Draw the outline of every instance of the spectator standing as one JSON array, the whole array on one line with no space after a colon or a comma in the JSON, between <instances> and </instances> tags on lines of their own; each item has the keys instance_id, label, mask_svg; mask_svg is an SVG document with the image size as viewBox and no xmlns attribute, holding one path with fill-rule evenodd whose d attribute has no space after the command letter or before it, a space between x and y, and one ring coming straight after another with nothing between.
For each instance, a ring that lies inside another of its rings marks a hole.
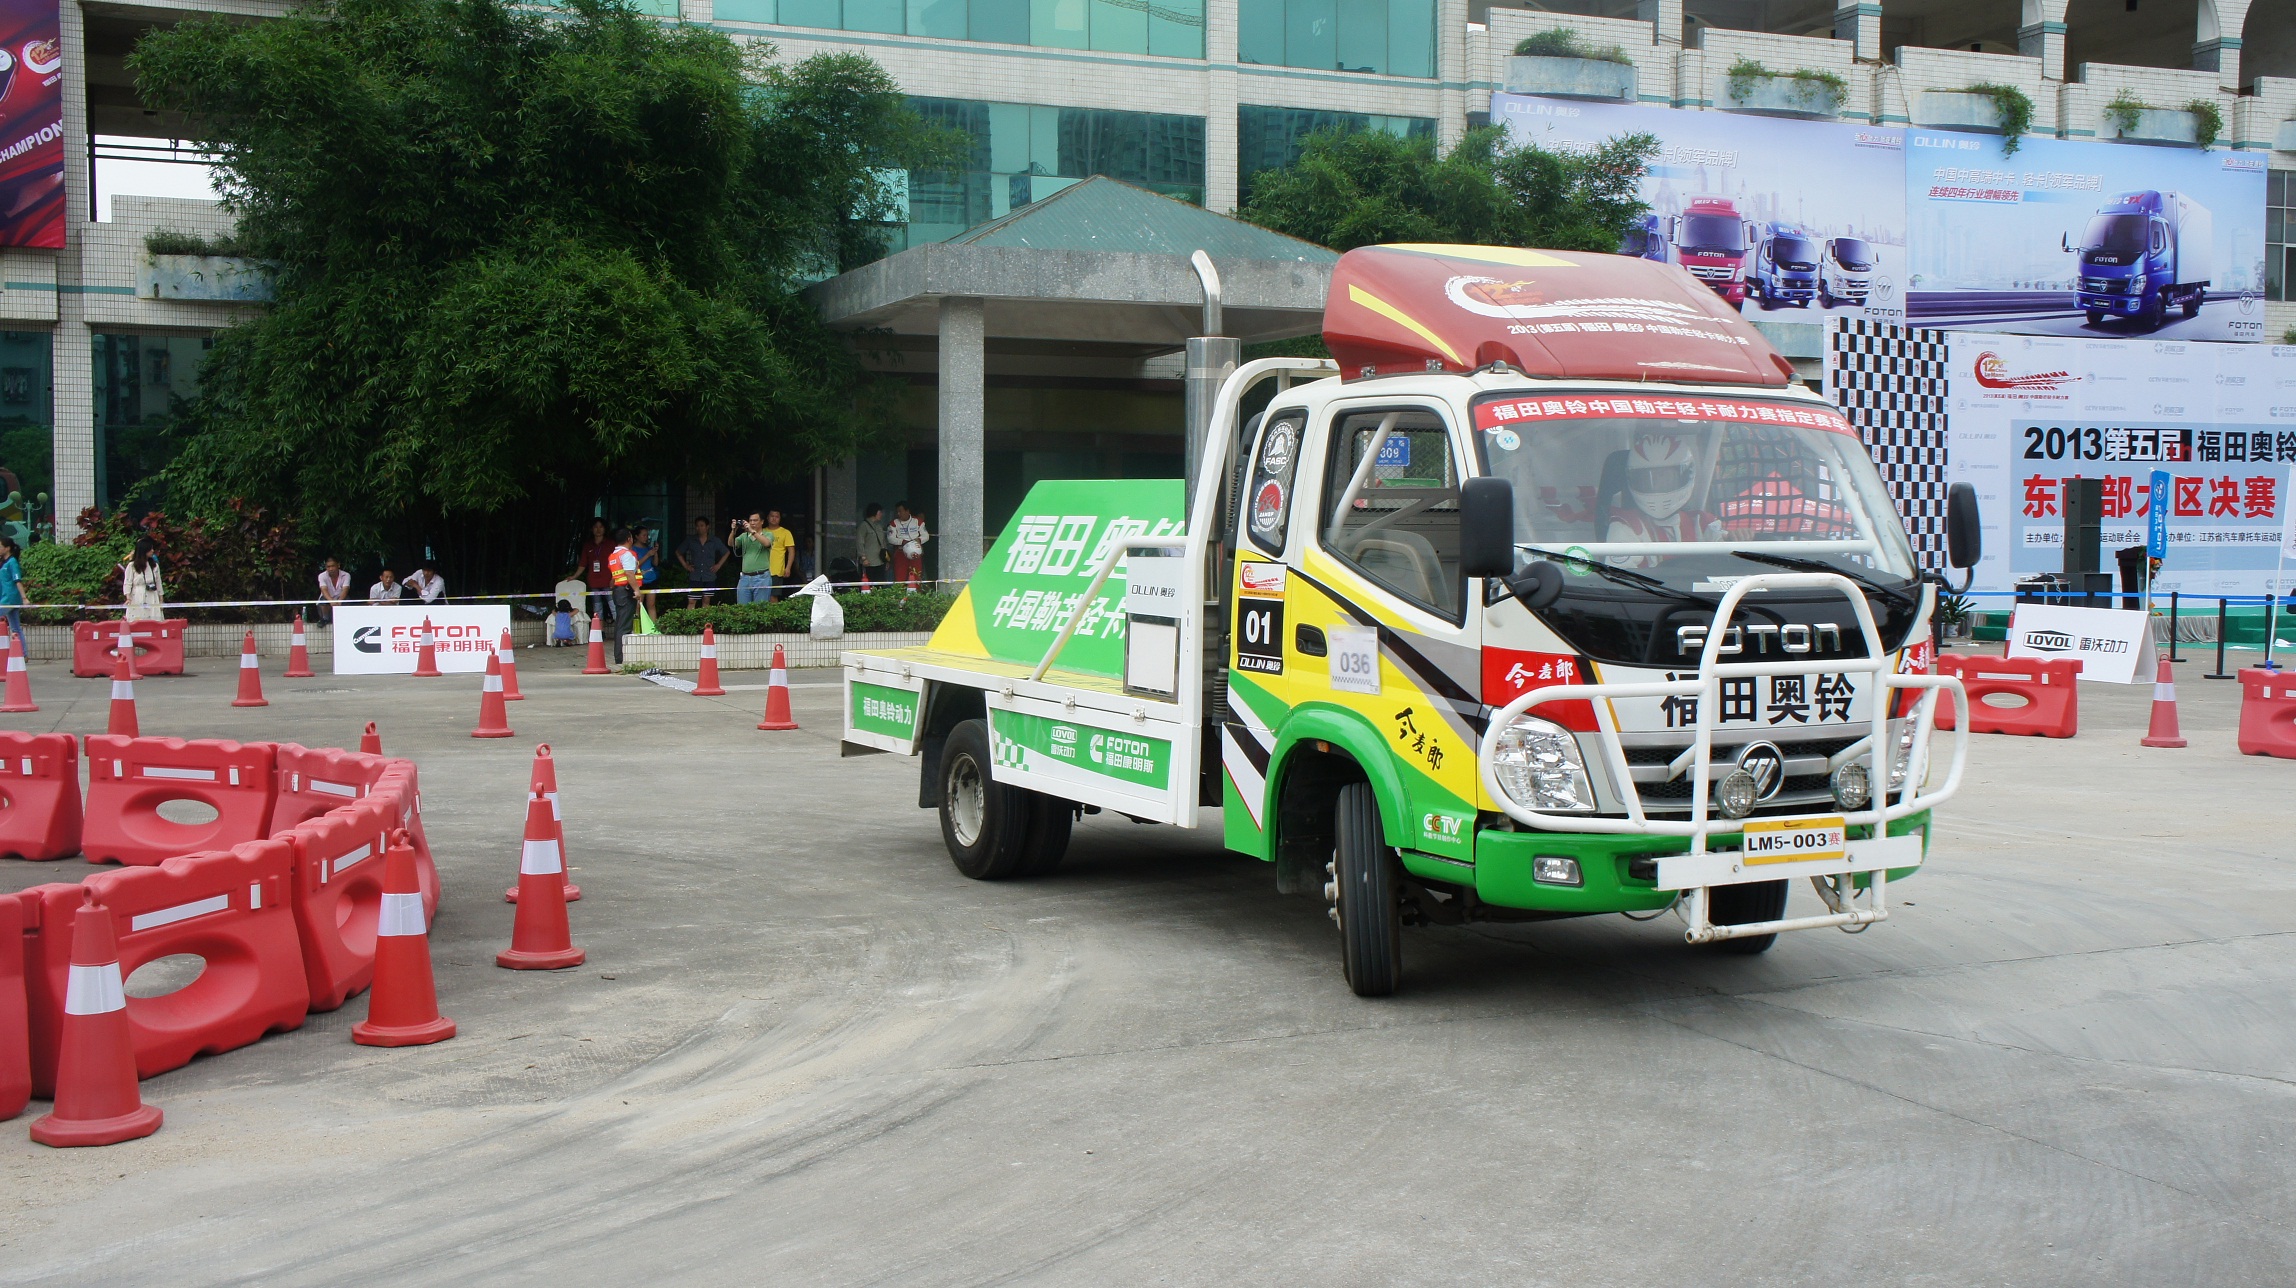
<instances>
[{"instance_id":1,"label":"spectator standing","mask_svg":"<svg viewBox=\"0 0 2296 1288\"><path fill-rule=\"evenodd\" d=\"M646 611L650 617L657 612L654 588L659 579L657 530L645 519L633 527L633 540L629 548L637 560L641 579L641 588Z\"/></svg>"},{"instance_id":2,"label":"spectator standing","mask_svg":"<svg viewBox=\"0 0 2296 1288\"><path fill-rule=\"evenodd\" d=\"M121 566L123 601L126 621L161 621L165 615L163 590L158 562L149 543L139 542L135 547L130 560Z\"/></svg>"},{"instance_id":3,"label":"spectator standing","mask_svg":"<svg viewBox=\"0 0 2296 1288\"><path fill-rule=\"evenodd\" d=\"M386 604L395 604L402 599L406 587L397 579L393 570L386 566L380 570L379 580L370 587L368 598L369 603Z\"/></svg>"},{"instance_id":4,"label":"spectator standing","mask_svg":"<svg viewBox=\"0 0 2296 1288\"><path fill-rule=\"evenodd\" d=\"M783 526L781 511L767 510L763 536L771 542L769 563L772 583L768 595L769 600L782 598L790 585L795 567L795 546L793 534Z\"/></svg>"},{"instance_id":5,"label":"spectator standing","mask_svg":"<svg viewBox=\"0 0 2296 1288\"><path fill-rule=\"evenodd\" d=\"M426 559L418 564L416 571L405 580L404 585L406 589L413 592L423 604L437 603L443 596L445 585L444 579L435 569L430 561Z\"/></svg>"},{"instance_id":6,"label":"spectator standing","mask_svg":"<svg viewBox=\"0 0 2296 1288\"><path fill-rule=\"evenodd\" d=\"M856 554L864 589L885 581L888 575L887 562L889 554L881 504L871 501L866 504L856 534Z\"/></svg>"},{"instance_id":7,"label":"spectator standing","mask_svg":"<svg viewBox=\"0 0 2296 1288\"><path fill-rule=\"evenodd\" d=\"M894 519L887 532L887 539L892 548L892 558L895 580L905 582L911 591L917 589L921 579L924 547L932 538L921 516L914 513L907 501L896 503Z\"/></svg>"},{"instance_id":8,"label":"spectator standing","mask_svg":"<svg viewBox=\"0 0 2296 1288\"><path fill-rule=\"evenodd\" d=\"M609 555L609 567L613 583L611 591L613 610L611 625L614 662L618 666L624 661L623 641L633 628L642 581L637 559L631 548L632 534L629 528L619 528L614 535L615 545Z\"/></svg>"},{"instance_id":9,"label":"spectator standing","mask_svg":"<svg viewBox=\"0 0 2296 1288\"><path fill-rule=\"evenodd\" d=\"M722 566L730 556L730 547L713 535L710 516L696 517L693 534L677 549L676 558L687 573L689 585L697 592L688 596L688 607L700 607L712 602Z\"/></svg>"},{"instance_id":10,"label":"spectator standing","mask_svg":"<svg viewBox=\"0 0 2296 1288\"><path fill-rule=\"evenodd\" d=\"M589 611L592 616L610 617L613 577L608 565L614 548L606 522L603 518L593 518L590 525L589 536L579 555L580 574L586 585Z\"/></svg>"},{"instance_id":11,"label":"spectator standing","mask_svg":"<svg viewBox=\"0 0 2296 1288\"><path fill-rule=\"evenodd\" d=\"M0 535L0 614L14 638L14 646L21 657L25 647L21 619L22 605L26 602L22 588L22 567L19 559L20 549L12 538Z\"/></svg>"},{"instance_id":12,"label":"spectator standing","mask_svg":"<svg viewBox=\"0 0 2296 1288\"><path fill-rule=\"evenodd\" d=\"M317 579L321 599L327 622L332 625L334 621L334 610L346 600L350 586L350 576L342 567L339 558L329 557Z\"/></svg>"},{"instance_id":13,"label":"spectator standing","mask_svg":"<svg viewBox=\"0 0 2296 1288\"><path fill-rule=\"evenodd\" d=\"M761 513L753 511L746 521L733 526L733 550L741 556L741 570L737 585L737 602L744 604L770 601L772 588L772 554L775 546Z\"/></svg>"}]
</instances>

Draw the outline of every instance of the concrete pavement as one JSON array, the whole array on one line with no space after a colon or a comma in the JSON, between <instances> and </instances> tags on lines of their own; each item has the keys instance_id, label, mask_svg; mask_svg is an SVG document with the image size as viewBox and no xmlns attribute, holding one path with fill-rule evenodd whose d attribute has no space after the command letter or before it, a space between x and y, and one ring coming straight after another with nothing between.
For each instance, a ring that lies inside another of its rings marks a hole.
<instances>
[{"instance_id":1,"label":"concrete pavement","mask_svg":"<svg viewBox=\"0 0 2296 1288\"><path fill-rule=\"evenodd\" d=\"M1088 818L1059 874L995 886L960 878L916 799L914 762L838 758L835 672L797 676L798 734L756 733L761 692L704 701L628 678L580 678L578 656L522 651L516 740L473 741L477 679L265 678L271 708L230 709L235 667L138 684L145 732L352 745L365 719L419 765L446 897L432 940L443 1004L462 1035L435 1047L383 1052L348 1042L365 1002L143 1084L169 1116L158 1136L101 1150L50 1151L0 1126L0 1283L1076 1283L2284 1284L2296 1275L2296 985L2295 762L2238 757L2231 744L2237 688L2179 667L2186 751L2140 749L2150 686L2085 686L2079 739L1974 739L1970 779L1891 922L1857 936L1809 931L1752 960L1689 949L1672 920L1407 930L1404 992L1376 1003L1349 994L1320 902L1276 895L1268 867L1221 852L1216 835ZM557 755L587 965L561 974L499 971L533 742ZM40 666L33 729L101 730L108 685ZM76 862L0 865L6 890L87 870Z\"/></svg>"}]
</instances>

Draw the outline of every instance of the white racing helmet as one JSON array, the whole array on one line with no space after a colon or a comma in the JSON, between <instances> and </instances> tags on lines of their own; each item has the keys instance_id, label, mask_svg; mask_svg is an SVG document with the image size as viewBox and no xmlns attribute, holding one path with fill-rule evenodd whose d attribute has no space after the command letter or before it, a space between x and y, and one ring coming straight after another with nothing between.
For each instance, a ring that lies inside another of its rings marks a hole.
<instances>
[{"instance_id":1,"label":"white racing helmet","mask_svg":"<svg viewBox=\"0 0 2296 1288\"><path fill-rule=\"evenodd\" d=\"M1628 462L1626 489L1638 510L1653 521L1672 518L1688 504L1696 487L1696 467L1690 442L1682 436L1667 434L1645 434L1635 441Z\"/></svg>"}]
</instances>

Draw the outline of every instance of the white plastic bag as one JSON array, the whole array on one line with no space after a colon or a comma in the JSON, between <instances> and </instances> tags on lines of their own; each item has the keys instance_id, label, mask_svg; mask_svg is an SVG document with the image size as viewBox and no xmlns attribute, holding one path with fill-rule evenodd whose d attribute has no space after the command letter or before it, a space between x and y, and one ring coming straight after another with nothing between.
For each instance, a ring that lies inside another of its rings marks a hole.
<instances>
[{"instance_id":1,"label":"white plastic bag","mask_svg":"<svg viewBox=\"0 0 2296 1288\"><path fill-rule=\"evenodd\" d=\"M817 576L792 594L813 597L810 628L810 637L819 640L839 639L846 633L842 607L834 597L830 582L826 576Z\"/></svg>"}]
</instances>

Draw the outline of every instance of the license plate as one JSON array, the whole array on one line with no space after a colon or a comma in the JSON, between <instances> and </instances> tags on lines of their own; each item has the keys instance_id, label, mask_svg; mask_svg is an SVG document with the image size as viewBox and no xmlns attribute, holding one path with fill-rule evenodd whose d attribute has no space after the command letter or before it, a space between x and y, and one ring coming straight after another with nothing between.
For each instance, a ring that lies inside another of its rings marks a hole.
<instances>
[{"instance_id":1,"label":"license plate","mask_svg":"<svg viewBox=\"0 0 2296 1288\"><path fill-rule=\"evenodd\" d=\"M1809 818L1748 821L1743 824L1742 861L1747 864L1765 864L1846 858L1846 828L1842 815Z\"/></svg>"}]
</instances>

